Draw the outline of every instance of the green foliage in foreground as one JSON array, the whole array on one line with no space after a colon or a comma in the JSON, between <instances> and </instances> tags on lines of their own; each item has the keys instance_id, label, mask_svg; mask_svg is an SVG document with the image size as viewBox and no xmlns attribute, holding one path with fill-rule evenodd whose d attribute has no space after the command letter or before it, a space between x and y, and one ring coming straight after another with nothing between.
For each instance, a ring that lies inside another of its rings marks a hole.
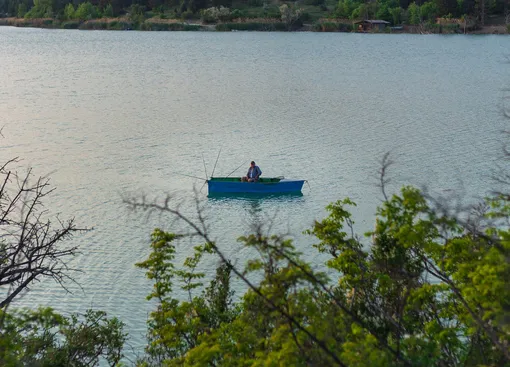
<instances>
[{"instance_id":1,"label":"green foliage in foreground","mask_svg":"<svg viewBox=\"0 0 510 367\"><path fill-rule=\"evenodd\" d=\"M321 269L305 261L290 239L277 236L266 236L259 232L239 238L239 243L251 253L258 253L240 268L232 263L198 226L188 221L193 231L192 238L201 237L204 243L195 247L192 255L180 266L175 262L176 243L182 236L157 229L152 233L151 253L146 260L137 264L154 284L147 298L158 304L148 321L146 356L136 362L138 366L357 366L468 366L501 367L510 366L510 224L510 203L508 195L489 200L464 222L444 210L432 209L422 194L414 188L404 187L400 194L385 200L378 210L374 231L360 237L355 234L353 221L348 208L356 204L347 199L329 205L327 217L305 232L316 239L315 249L325 262ZM0 315L0 366L71 366L120 365L126 336L122 322L99 311L88 311L85 315L65 317L47 308L35 310L1 310ZM214 277L208 281L201 262L210 257L218 257L220 261ZM240 297L235 299L231 286L232 277L243 280L248 290ZM175 291L186 293L185 299L175 297Z\"/></svg>"},{"instance_id":2,"label":"green foliage in foreground","mask_svg":"<svg viewBox=\"0 0 510 367\"><path fill-rule=\"evenodd\" d=\"M48 308L41 308L37 310L19 310L8 313L0 312L0 365L8 367L29 366L47 366L58 367L70 366L81 367L98 365L100 361L105 361L111 366L118 365L123 356L122 349L127 336L123 331L124 324L115 318L109 319L104 312L89 310L82 318L74 315L68 318L61 315Z\"/></svg>"},{"instance_id":3,"label":"green foliage in foreground","mask_svg":"<svg viewBox=\"0 0 510 367\"><path fill-rule=\"evenodd\" d=\"M138 264L155 284L148 298L158 301L157 309L150 315L148 355L139 366L324 366L335 365L360 366L510 366L509 346L510 338L510 234L507 221L510 216L509 200L501 197L489 202L483 213L466 224L431 209L419 191L406 186L401 193L384 202L377 212L377 219L374 231L365 235L366 243L354 234L353 223L348 207L355 204L347 199L327 206L330 215L306 232L317 238L316 250L326 258L324 272L304 261L291 240L275 236L267 237L259 233L239 238L240 245L256 251L260 256L248 260L240 270L225 258L216 244L196 227L196 234L204 238L205 244L195 247L194 255L186 259L182 268L175 264L175 242L180 236L157 229L152 236L152 251L148 259ZM204 273L198 272L202 260L208 256L218 256L222 261L213 280L206 286ZM233 301L230 280L233 275L244 280L249 288L237 303ZM179 300L172 294L179 287L188 294L187 301ZM260 279L254 285L249 280Z\"/></svg>"}]
</instances>

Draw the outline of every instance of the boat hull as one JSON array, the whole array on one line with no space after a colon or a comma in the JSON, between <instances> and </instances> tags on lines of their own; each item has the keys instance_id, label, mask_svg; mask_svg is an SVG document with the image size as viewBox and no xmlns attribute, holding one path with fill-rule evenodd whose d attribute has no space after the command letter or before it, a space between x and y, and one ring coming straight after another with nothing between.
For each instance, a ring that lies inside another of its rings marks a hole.
<instances>
[{"instance_id":1,"label":"boat hull","mask_svg":"<svg viewBox=\"0 0 510 367\"><path fill-rule=\"evenodd\" d=\"M209 194L224 194L229 193L252 194L269 194L292 193L301 192L305 180L290 180L284 179L277 182L251 182L229 181L219 181L211 180L207 181Z\"/></svg>"}]
</instances>

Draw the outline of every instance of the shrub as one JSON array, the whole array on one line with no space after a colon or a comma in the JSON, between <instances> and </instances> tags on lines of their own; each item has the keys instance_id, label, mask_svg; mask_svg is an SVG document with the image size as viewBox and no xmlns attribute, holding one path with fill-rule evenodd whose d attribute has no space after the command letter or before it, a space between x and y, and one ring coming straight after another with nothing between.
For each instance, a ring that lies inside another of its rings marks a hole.
<instances>
[{"instance_id":1,"label":"shrub","mask_svg":"<svg viewBox=\"0 0 510 367\"><path fill-rule=\"evenodd\" d=\"M62 23L61 27L64 29L78 29L80 24L80 22L76 21L69 21Z\"/></svg>"},{"instance_id":2,"label":"shrub","mask_svg":"<svg viewBox=\"0 0 510 367\"><path fill-rule=\"evenodd\" d=\"M222 6L218 8L214 7L201 10L201 18L204 23L215 23L219 21L222 22L226 22L232 20L232 15L229 8L228 8Z\"/></svg>"},{"instance_id":3,"label":"shrub","mask_svg":"<svg viewBox=\"0 0 510 367\"><path fill-rule=\"evenodd\" d=\"M217 24L215 28L216 31L225 32L231 31L229 24L225 23L221 23L223 24Z\"/></svg>"},{"instance_id":4,"label":"shrub","mask_svg":"<svg viewBox=\"0 0 510 367\"><path fill-rule=\"evenodd\" d=\"M194 14L193 12L188 10L189 11L185 11L181 13L181 18L185 20L193 19L194 18Z\"/></svg>"},{"instance_id":5,"label":"shrub","mask_svg":"<svg viewBox=\"0 0 510 367\"><path fill-rule=\"evenodd\" d=\"M217 18L214 13L216 12L213 10L217 8L209 8L207 9L203 9L201 12L201 20L202 22L207 24L211 23L215 23L217 22Z\"/></svg>"},{"instance_id":6,"label":"shrub","mask_svg":"<svg viewBox=\"0 0 510 367\"><path fill-rule=\"evenodd\" d=\"M234 19L240 18L244 18L245 16L244 12L238 9L234 9L231 13L231 18Z\"/></svg>"},{"instance_id":7,"label":"shrub","mask_svg":"<svg viewBox=\"0 0 510 367\"><path fill-rule=\"evenodd\" d=\"M96 21L92 20L94 21L89 21L81 23L79 27L79 29L86 30L103 30L108 29L108 23L104 21Z\"/></svg>"},{"instance_id":8,"label":"shrub","mask_svg":"<svg viewBox=\"0 0 510 367\"><path fill-rule=\"evenodd\" d=\"M182 30L185 31L197 31L201 30L201 26L200 25L196 25L184 24Z\"/></svg>"},{"instance_id":9,"label":"shrub","mask_svg":"<svg viewBox=\"0 0 510 367\"><path fill-rule=\"evenodd\" d=\"M108 29L111 30L127 30L132 28L132 24L124 21L113 21L108 23Z\"/></svg>"},{"instance_id":10,"label":"shrub","mask_svg":"<svg viewBox=\"0 0 510 367\"><path fill-rule=\"evenodd\" d=\"M301 16L303 12L302 8L297 8L294 6L289 6L286 4L282 4L279 9L281 16L281 20L286 25L288 30L298 27L302 26Z\"/></svg>"}]
</instances>

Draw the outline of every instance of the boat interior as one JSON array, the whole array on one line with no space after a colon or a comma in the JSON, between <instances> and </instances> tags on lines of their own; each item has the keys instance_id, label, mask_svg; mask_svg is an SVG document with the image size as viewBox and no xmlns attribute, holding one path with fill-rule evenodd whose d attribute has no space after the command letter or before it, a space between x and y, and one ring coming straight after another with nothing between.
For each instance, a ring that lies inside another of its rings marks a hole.
<instances>
[{"instance_id":1,"label":"boat interior","mask_svg":"<svg viewBox=\"0 0 510 367\"><path fill-rule=\"evenodd\" d=\"M219 182L217 181L224 182L241 182L243 178L239 177L212 177L208 180ZM281 178L262 178L262 177L256 182L263 183L275 183L280 182Z\"/></svg>"}]
</instances>

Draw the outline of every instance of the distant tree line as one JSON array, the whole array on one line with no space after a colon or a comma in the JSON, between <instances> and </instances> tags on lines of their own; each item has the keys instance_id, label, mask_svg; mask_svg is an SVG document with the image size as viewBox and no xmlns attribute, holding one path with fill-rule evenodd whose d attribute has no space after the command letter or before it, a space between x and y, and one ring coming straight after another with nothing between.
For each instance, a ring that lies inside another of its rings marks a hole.
<instances>
[{"instance_id":1,"label":"distant tree line","mask_svg":"<svg viewBox=\"0 0 510 367\"><path fill-rule=\"evenodd\" d=\"M148 12L166 17L171 16L187 18L201 13L207 8L220 8L239 9L238 16L244 16L241 10L249 8L259 8L265 10L261 14L279 16L278 7L284 3L276 5L272 2L260 0L242 0L234 2L229 0L73 0L0 0L0 16L5 16L31 18L55 18L63 20L84 20L105 17L115 17L125 14L143 16ZM508 0L377 0L373 1L363 0L339 0L337 4L327 4L325 0L303 0L294 4L288 3L292 6L315 6L319 8L316 13L324 17L359 19L382 19L395 24L406 24L415 25L429 22L434 23L437 18L449 18L472 19L482 25L490 15L504 16L506 21L509 17ZM270 8L275 8L273 14L266 10Z\"/></svg>"},{"instance_id":2,"label":"distant tree line","mask_svg":"<svg viewBox=\"0 0 510 367\"><path fill-rule=\"evenodd\" d=\"M427 22L435 22L437 18L443 18L447 19L456 18L464 19L471 18L483 24L489 15L504 15L508 19L508 0L398 0L368 1L358 0L339 0L334 16L341 18L360 19L380 19L388 21L394 24L404 24L416 25Z\"/></svg>"},{"instance_id":3,"label":"distant tree line","mask_svg":"<svg viewBox=\"0 0 510 367\"><path fill-rule=\"evenodd\" d=\"M0 15L7 16L33 18L41 18L46 17L50 18L73 19L92 19L100 17L113 17L128 13L143 13L150 11L157 13L162 13L170 11L180 14L187 11L196 13L203 9L211 7L232 7L232 0L89 0L85 1L79 0L0 0Z\"/></svg>"}]
</instances>

